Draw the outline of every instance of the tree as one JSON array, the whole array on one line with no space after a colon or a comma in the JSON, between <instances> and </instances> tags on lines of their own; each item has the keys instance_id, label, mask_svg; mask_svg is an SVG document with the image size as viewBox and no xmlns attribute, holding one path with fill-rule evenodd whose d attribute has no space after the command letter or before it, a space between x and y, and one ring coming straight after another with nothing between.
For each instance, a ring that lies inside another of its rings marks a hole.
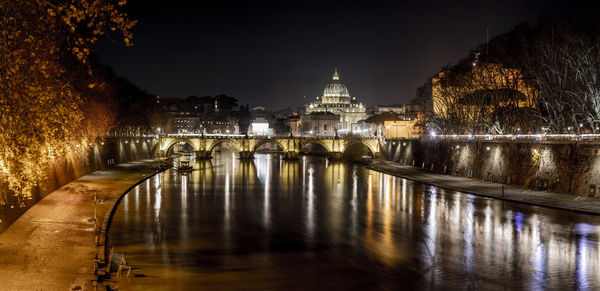
<instances>
[{"instance_id":1,"label":"tree","mask_svg":"<svg viewBox=\"0 0 600 291\"><path fill-rule=\"evenodd\" d=\"M368 149L362 142L362 137L357 134L349 133L344 136L344 146L343 159L347 161L358 161L362 160L362 157L368 153Z\"/></svg>"},{"instance_id":2,"label":"tree","mask_svg":"<svg viewBox=\"0 0 600 291\"><path fill-rule=\"evenodd\" d=\"M103 34L120 32L126 44L131 44L131 28L134 24L121 9L125 2L114 3L108 0L81 0L77 1L41 0L28 0L22 1L0 0L0 93L0 170L10 189L20 197L28 196L44 176L49 163L53 158L84 150L98 137L102 137L111 122L110 103L103 102L103 97L111 91L92 70L89 60L91 45Z\"/></svg>"},{"instance_id":3,"label":"tree","mask_svg":"<svg viewBox=\"0 0 600 291\"><path fill-rule=\"evenodd\" d=\"M473 49L474 55L461 60L455 65L445 68L432 82L433 113L428 118L426 126L439 132L460 134L465 133L489 133L498 134L520 132L538 133L542 132L559 133L574 132L578 133L591 132L600 132L600 40L600 23L596 21L582 21L569 19L541 18L534 24L523 24L516 26L513 30L492 39L489 44L489 51L485 44ZM420 87L416 94L427 95L427 87Z\"/></svg>"},{"instance_id":4,"label":"tree","mask_svg":"<svg viewBox=\"0 0 600 291\"><path fill-rule=\"evenodd\" d=\"M417 88L415 96L410 102L410 103L415 105L419 105L422 111L427 112L431 112L433 109L432 98L432 85L431 80L436 76L430 76L425 83L421 86Z\"/></svg>"},{"instance_id":5,"label":"tree","mask_svg":"<svg viewBox=\"0 0 600 291\"><path fill-rule=\"evenodd\" d=\"M540 33L534 44L536 53L528 64L528 69L538 78L541 94L541 106L539 114L548 128L554 132L568 132L575 131L580 132L584 128L597 133L600 120L600 43L597 36L599 32L598 26L588 23L569 22L552 19L547 19L540 24Z\"/></svg>"},{"instance_id":6,"label":"tree","mask_svg":"<svg viewBox=\"0 0 600 291\"><path fill-rule=\"evenodd\" d=\"M371 116L365 120L368 124L369 123L376 125L383 125L385 121L393 121L400 120L400 115L394 112L385 112L380 114Z\"/></svg>"},{"instance_id":7,"label":"tree","mask_svg":"<svg viewBox=\"0 0 600 291\"><path fill-rule=\"evenodd\" d=\"M282 136L287 135L289 135L291 131L291 127L287 125L284 124L283 119L276 119L276 120L273 125L273 129L276 135Z\"/></svg>"}]
</instances>

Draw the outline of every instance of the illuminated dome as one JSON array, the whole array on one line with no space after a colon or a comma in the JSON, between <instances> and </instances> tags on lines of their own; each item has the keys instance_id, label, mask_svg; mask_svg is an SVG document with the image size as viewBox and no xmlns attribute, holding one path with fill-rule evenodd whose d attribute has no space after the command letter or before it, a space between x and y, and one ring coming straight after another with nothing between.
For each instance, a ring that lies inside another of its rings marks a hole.
<instances>
[{"instance_id":1,"label":"illuminated dome","mask_svg":"<svg viewBox=\"0 0 600 291\"><path fill-rule=\"evenodd\" d=\"M325 88L323 94L323 103L350 103L350 96L347 88L340 80L339 75L336 68L332 80Z\"/></svg>"}]
</instances>

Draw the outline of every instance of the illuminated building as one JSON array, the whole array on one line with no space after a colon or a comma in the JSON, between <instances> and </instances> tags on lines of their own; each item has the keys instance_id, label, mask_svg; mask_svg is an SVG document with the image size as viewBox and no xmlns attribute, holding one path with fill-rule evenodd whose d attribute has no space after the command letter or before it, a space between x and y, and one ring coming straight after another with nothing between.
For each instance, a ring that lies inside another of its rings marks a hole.
<instances>
[{"instance_id":1,"label":"illuminated building","mask_svg":"<svg viewBox=\"0 0 600 291\"><path fill-rule=\"evenodd\" d=\"M416 104L395 104L391 105L379 105L367 108L367 112L371 115L376 115L386 113L394 113L402 115L413 115L418 112L422 110L420 105Z\"/></svg>"},{"instance_id":2,"label":"illuminated building","mask_svg":"<svg viewBox=\"0 0 600 291\"><path fill-rule=\"evenodd\" d=\"M339 116L330 112L312 112L314 113L307 114L302 117L302 126L304 134L319 136L335 136L338 130L339 130L340 120Z\"/></svg>"},{"instance_id":3,"label":"illuminated building","mask_svg":"<svg viewBox=\"0 0 600 291\"><path fill-rule=\"evenodd\" d=\"M253 120L251 126L251 133L254 135L260 135L262 136L267 135L271 135L272 131L269 127L269 123L266 119L262 117L258 117Z\"/></svg>"},{"instance_id":4,"label":"illuminated building","mask_svg":"<svg viewBox=\"0 0 600 291\"><path fill-rule=\"evenodd\" d=\"M338 132L342 134L352 130L352 125L367 118L366 109L362 103L357 102L356 97L351 97L347 88L340 80L339 75L336 68L331 81L325 88L322 97L317 97L315 101L309 104L306 108L306 115L304 115L302 123L304 124L306 117L313 113L319 113L328 112L337 115L339 120Z\"/></svg>"},{"instance_id":5,"label":"illuminated building","mask_svg":"<svg viewBox=\"0 0 600 291\"><path fill-rule=\"evenodd\" d=\"M450 108L454 111L469 112L475 112L480 111L482 107L490 110L494 107L501 107L509 105L509 104L519 108L530 107L535 107L537 93L533 87L526 83L520 70L513 68L507 68L500 64L489 63L481 64L474 62L472 71L468 72L451 74L448 72L439 72L437 76L432 79L432 91L433 111L436 116L446 116Z\"/></svg>"},{"instance_id":6,"label":"illuminated building","mask_svg":"<svg viewBox=\"0 0 600 291\"><path fill-rule=\"evenodd\" d=\"M416 118L407 118L403 120L384 121L384 130L386 138L418 138L421 134L420 127L415 126L417 122Z\"/></svg>"}]
</instances>

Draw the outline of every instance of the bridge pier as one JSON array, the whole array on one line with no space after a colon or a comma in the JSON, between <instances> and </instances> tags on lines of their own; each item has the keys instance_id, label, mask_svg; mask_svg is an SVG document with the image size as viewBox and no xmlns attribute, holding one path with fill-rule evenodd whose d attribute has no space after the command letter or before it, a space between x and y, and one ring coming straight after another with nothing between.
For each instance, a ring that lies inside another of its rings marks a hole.
<instances>
[{"instance_id":1,"label":"bridge pier","mask_svg":"<svg viewBox=\"0 0 600 291\"><path fill-rule=\"evenodd\" d=\"M211 153L208 151L203 150L199 151L195 151L195 155L197 160L200 160L211 159Z\"/></svg>"},{"instance_id":2,"label":"bridge pier","mask_svg":"<svg viewBox=\"0 0 600 291\"><path fill-rule=\"evenodd\" d=\"M254 152L250 151L242 151L238 153L240 154L239 155L240 159L254 159Z\"/></svg>"},{"instance_id":3,"label":"bridge pier","mask_svg":"<svg viewBox=\"0 0 600 291\"><path fill-rule=\"evenodd\" d=\"M298 160L299 158L299 152L293 151L286 151L288 152L284 152L284 159L287 160Z\"/></svg>"},{"instance_id":4,"label":"bridge pier","mask_svg":"<svg viewBox=\"0 0 600 291\"><path fill-rule=\"evenodd\" d=\"M330 160L334 161L338 161L342 159L342 152L330 152L329 157Z\"/></svg>"}]
</instances>

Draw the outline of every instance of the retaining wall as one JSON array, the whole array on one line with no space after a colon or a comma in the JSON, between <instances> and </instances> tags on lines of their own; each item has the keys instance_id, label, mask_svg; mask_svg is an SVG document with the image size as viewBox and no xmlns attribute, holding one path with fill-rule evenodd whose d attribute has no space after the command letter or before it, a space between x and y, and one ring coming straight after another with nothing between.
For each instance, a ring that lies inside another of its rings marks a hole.
<instances>
[{"instance_id":1,"label":"retaining wall","mask_svg":"<svg viewBox=\"0 0 600 291\"><path fill-rule=\"evenodd\" d=\"M419 140L388 140L384 146L384 159L402 164L425 168L434 172L462 176L525 187L532 189L586 196L600 196L600 143L585 141L526 141L460 140L423 139Z\"/></svg>"},{"instance_id":2,"label":"retaining wall","mask_svg":"<svg viewBox=\"0 0 600 291\"><path fill-rule=\"evenodd\" d=\"M46 171L47 177L41 183L34 193L24 199L20 199L8 190L7 183L0 178L0 232L4 231L9 225L28 209L43 198L50 193L66 184L94 171L121 163L143 159L151 157L152 150L155 145L155 140L148 138L108 138L102 143L98 144L91 149L63 157L56 158Z\"/></svg>"}]
</instances>

